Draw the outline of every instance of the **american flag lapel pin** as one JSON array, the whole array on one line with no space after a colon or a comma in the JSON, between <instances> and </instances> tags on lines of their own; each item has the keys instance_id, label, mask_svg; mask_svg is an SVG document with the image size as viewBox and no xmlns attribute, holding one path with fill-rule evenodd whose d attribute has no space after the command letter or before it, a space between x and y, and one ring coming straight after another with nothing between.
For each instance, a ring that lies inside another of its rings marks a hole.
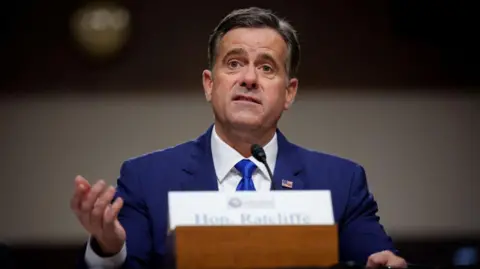
<instances>
[{"instance_id":1,"label":"american flag lapel pin","mask_svg":"<svg viewBox=\"0 0 480 269\"><path fill-rule=\"evenodd\" d=\"M289 188L289 189L293 188L293 182L288 180L282 179L282 187Z\"/></svg>"}]
</instances>

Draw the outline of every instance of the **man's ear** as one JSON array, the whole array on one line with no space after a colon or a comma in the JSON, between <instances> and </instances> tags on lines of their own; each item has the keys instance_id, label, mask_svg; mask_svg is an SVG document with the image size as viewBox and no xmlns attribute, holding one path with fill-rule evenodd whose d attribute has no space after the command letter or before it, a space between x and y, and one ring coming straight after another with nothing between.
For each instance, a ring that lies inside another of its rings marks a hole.
<instances>
[{"instance_id":1,"label":"man's ear","mask_svg":"<svg viewBox=\"0 0 480 269\"><path fill-rule=\"evenodd\" d=\"M285 92L286 95L284 109L287 110L291 107L295 99L297 93L298 85L298 79L294 78L290 79Z\"/></svg>"},{"instance_id":2,"label":"man's ear","mask_svg":"<svg viewBox=\"0 0 480 269\"><path fill-rule=\"evenodd\" d=\"M213 79L212 72L209 70L204 70L202 74L202 80L205 96L207 101L210 102L211 100L213 85Z\"/></svg>"}]
</instances>

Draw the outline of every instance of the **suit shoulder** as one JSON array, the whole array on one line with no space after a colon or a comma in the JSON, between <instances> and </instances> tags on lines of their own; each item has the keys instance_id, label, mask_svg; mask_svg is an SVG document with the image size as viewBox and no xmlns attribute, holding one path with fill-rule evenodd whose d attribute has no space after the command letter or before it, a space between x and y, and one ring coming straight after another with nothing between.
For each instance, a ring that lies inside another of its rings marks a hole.
<instances>
[{"instance_id":1,"label":"suit shoulder","mask_svg":"<svg viewBox=\"0 0 480 269\"><path fill-rule=\"evenodd\" d=\"M297 146L300 153L303 157L305 162L314 165L328 166L329 167L334 168L334 167L342 169L363 169L363 167L358 163L350 159L349 159L329 153L324 152L316 150L308 149L303 147Z\"/></svg>"},{"instance_id":2,"label":"suit shoulder","mask_svg":"<svg viewBox=\"0 0 480 269\"><path fill-rule=\"evenodd\" d=\"M185 157L185 155L193 149L195 141L191 140L193 141L188 141L177 145L165 148L156 150L132 157L125 160L125 163L135 166L143 166L147 165L154 163L158 164L164 161L168 161L169 164L173 161L178 161Z\"/></svg>"},{"instance_id":3,"label":"suit shoulder","mask_svg":"<svg viewBox=\"0 0 480 269\"><path fill-rule=\"evenodd\" d=\"M358 182L366 180L366 173L364 167L358 163L352 160L332 154L319 151L302 148L299 148L300 153L307 174L325 179L332 186L341 186L340 189L348 189L350 185L355 181L360 180Z\"/></svg>"}]
</instances>

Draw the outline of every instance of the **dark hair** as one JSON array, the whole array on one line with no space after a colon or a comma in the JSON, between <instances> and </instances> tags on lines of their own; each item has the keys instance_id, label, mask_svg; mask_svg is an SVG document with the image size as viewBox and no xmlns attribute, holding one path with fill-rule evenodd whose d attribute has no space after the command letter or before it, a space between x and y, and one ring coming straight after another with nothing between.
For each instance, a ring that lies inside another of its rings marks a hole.
<instances>
[{"instance_id":1,"label":"dark hair","mask_svg":"<svg viewBox=\"0 0 480 269\"><path fill-rule=\"evenodd\" d=\"M250 7L250 8L234 10L225 17L221 21L214 30L209 39L208 52L208 61L209 67L212 71L217 54L217 49L219 41L227 32L236 28L269 28L273 29L279 33L287 44L288 54L285 68L287 71L290 78L294 77L297 75L300 59L300 47L297 35L295 30L286 20L278 18L272 11L256 7Z\"/></svg>"}]
</instances>

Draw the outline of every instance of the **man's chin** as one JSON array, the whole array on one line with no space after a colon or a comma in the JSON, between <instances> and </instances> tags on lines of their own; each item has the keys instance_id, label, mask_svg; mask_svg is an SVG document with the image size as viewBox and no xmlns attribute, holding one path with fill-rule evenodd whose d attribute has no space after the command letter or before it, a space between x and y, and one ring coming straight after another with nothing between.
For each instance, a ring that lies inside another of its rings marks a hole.
<instances>
[{"instance_id":1,"label":"man's chin","mask_svg":"<svg viewBox=\"0 0 480 269\"><path fill-rule=\"evenodd\" d=\"M238 118L234 119L230 122L233 128L240 130L254 130L259 129L262 125L262 120L258 118L249 118L241 117L243 118Z\"/></svg>"}]
</instances>

